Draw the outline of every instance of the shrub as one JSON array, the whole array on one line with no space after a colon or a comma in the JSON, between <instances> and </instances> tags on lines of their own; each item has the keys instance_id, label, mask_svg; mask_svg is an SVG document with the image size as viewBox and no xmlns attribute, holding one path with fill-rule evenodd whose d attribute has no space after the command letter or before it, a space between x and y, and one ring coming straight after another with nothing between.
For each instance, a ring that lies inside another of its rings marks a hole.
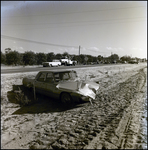
<instances>
[{"instance_id":1,"label":"shrub","mask_svg":"<svg viewBox=\"0 0 148 150\"><path fill-rule=\"evenodd\" d=\"M28 98L24 93L23 91L22 93L22 89L21 91L20 87L18 91L14 91L16 94L15 98L16 98L17 103L21 105L19 106L26 106L31 104L33 102L31 101L33 100L29 99Z\"/></svg>"}]
</instances>

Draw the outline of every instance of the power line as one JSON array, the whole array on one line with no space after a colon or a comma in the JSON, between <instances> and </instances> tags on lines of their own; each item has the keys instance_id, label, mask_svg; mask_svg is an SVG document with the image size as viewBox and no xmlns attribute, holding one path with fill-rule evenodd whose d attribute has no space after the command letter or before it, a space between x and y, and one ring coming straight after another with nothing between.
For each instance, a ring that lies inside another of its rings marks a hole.
<instances>
[{"instance_id":1,"label":"power line","mask_svg":"<svg viewBox=\"0 0 148 150\"><path fill-rule=\"evenodd\" d=\"M79 26L77 27L82 26L97 25L109 24L113 24L117 23L115 24L119 23L117 24L124 23L130 23L137 22L146 21L144 20L139 20L141 21L135 20L127 20L129 21L120 20L120 23L119 21L109 22L89 22L86 24L77 24L79 25L75 24L76 25L72 24L74 25L68 25L64 24L66 25L62 24L64 25L59 25L58 28L61 27L70 27ZM57 26L49 26L51 27L47 26L49 27L44 27L40 28L42 27L36 27L38 28L34 27L26 29L21 29L17 27L17 30L35 30L39 29L44 30L50 28L57 28ZM14 32L14 28L12 29L0 29L3 31L9 31L13 30Z\"/></svg>"},{"instance_id":2,"label":"power line","mask_svg":"<svg viewBox=\"0 0 148 150\"><path fill-rule=\"evenodd\" d=\"M96 10L90 11L92 10L88 11L84 11L72 12L61 13L49 14L33 15L25 16L10 16L2 17L1 15L1 18L14 17L27 17L34 16L32 17L38 16L36 17L40 16L44 16L49 15L47 16L56 15L70 14L80 13L93 12L105 11L114 10L112 11L116 10L127 9L131 8L129 9L133 8L137 8L146 7L144 6L139 6L137 7L122 7L118 8L104 9Z\"/></svg>"},{"instance_id":3,"label":"power line","mask_svg":"<svg viewBox=\"0 0 148 150\"><path fill-rule=\"evenodd\" d=\"M3 24L6 25L42 25L45 24L43 25L48 24L46 25L55 24L53 25L57 24L60 25L58 24L71 23L77 23L90 22L104 21L116 21L121 20L121 21L125 19L146 19L146 17L133 17L131 18L121 18L113 19L115 18L109 19L103 19L95 20L81 21L77 21L67 22L63 22L49 23L43 23L29 24L17 24L19 23L15 24Z\"/></svg>"},{"instance_id":4,"label":"power line","mask_svg":"<svg viewBox=\"0 0 148 150\"><path fill-rule=\"evenodd\" d=\"M48 43L35 41L23 39L9 36L3 35L1 35L1 37L6 39L15 40L26 42L32 42L30 43L40 44L54 46L65 47L78 48L78 46L73 46L61 45Z\"/></svg>"}]
</instances>

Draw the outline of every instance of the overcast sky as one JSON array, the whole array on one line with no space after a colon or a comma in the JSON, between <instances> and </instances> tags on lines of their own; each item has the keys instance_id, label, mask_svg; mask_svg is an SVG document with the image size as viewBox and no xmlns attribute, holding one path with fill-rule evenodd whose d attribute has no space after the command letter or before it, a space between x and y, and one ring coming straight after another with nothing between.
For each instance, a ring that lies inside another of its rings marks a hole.
<instances>
[{"instance_id":1,"label":"overcast sky","mask_svg":"<svg viewBox=\"0 0 148 150\"><path fill-rule=\"evenodd\" d=\"M49 52L60 53L67 52L71 54L79 55L79 46L81 46L80 50L81 54L89 54L93 56L101 55L105 57L109 56L112 54L118 54L120 57L126 55L134 57L143 58L147 58L147 1L8 1L1 1L1 51L4 52L5 48L10 48L19 52L31 51L49 53Z\"/></svg>"}]
</instances>

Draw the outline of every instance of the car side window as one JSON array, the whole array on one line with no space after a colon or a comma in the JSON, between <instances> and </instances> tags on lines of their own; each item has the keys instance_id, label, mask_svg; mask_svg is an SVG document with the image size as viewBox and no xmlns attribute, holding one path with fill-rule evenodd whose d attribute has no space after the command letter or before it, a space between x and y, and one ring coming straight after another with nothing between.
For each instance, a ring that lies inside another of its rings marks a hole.
<instances>
[{"instance_id":1,"label":"car side window","mask_svg":"<svg viewBox=\"0 0 148 150\"><path fill-rule=\"evenodd\" d=\"M76 72L73 71L69 73L71 79L73 79L77 78L77 76Z\"/></svg>"},{"instance_id":2,"label":"car side window","mask_svg":"<svg viewBox=\"0 0 148 150\"><path fill-rule=\"evenodd\" d=\"M60 77L59 73L56 73L54 74L55 82L59 82L60 81Z\"/></svg>"},{"instance_id":3,"label":"car side window","mask_svg":"<svg viewBox=\"0 0 148 150\"><path fill-rule=\"evenodd\" d=\"M46 80L47 83L53 83L54 81L53 74L51 73L47 73Z\"/></svg>"},{"instance_id":4,"label":"car side window","mask_svg":"<svg viewBox=\"0 0 148 150\"><path fill-rule=\"evenodd\" d=\"M64 80L68 80L70 78L68 73L64 73L63 76L62 80L63 79Z\"/></svg>"},{"instance_id":5,"label":"car side window","mask_svg":"<svg viewBox=\"0 0 148 150\"><path fill-rule=\"evenodd\" d=\"M46 78L46 73L41 73L37 80L37 81L44 82Z\"/></svg>"}]
</instances>

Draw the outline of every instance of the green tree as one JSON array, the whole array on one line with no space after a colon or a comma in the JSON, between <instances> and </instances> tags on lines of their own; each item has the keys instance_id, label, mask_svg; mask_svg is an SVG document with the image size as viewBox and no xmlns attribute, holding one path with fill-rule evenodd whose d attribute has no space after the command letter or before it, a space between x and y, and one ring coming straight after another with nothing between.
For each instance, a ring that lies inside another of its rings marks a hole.
<instances>
[{"instance_id":1,"label":"green tree","mask_svg":"<svg viewBox=\"0 0 148 150\"><path fill-rule=\"evenodd\" d=\"M5 64L6 62L6 55L5 54L1 52L1 64Z\"/></svg>"},{"instance_id":2,"label":"green tree","mask_svg":"<svg viewBox=\"0 0 148 150\"><path fill-rule=\"evenodd\" d=\"M74 60L75 56L76 55L72 54L70 55L69 53L69 58L70 60Z\"/></svg>"},{"instance_id":3,"label":"green tree","mask_svg":"<svg viewBox=\"0 0 148 150\"><path fill-rule=\"evenodd\" d=\"M15 65L19 64L20 60L20 54L16 51L12 51L8 53L6 53L6 64L11 65Z\"/></svg>"},{"instance_id":4,"label":"green tree","mask_svg":"<svg viewBox=\"0 0 148 150\"><path fill-rule=\"evenodd\" d=\"M103 61L103 56L99 55L98 56L98 61Z\"/></svg>"},{"instance_id":5,"label":"green tree","mask_svg":"<svg viewBox=\"0 0 148 150\"><path fill-rule=\"evenodd\" d=\"M97 57L93 56L92 58L93 62L97 62Z\"/></svg>"},{"instance_id":6,"label":"green tree","mask_svg":"<svg viewBox=\"0 0 148 150\"><path fill-rule=\"evenodd\" d=\"M118 62L119 58L120 57L116 54L113 54L110 56L109 57L111 63Z\"/></svg>"},{"instance_id":7,"label":"green tree","mask_svg":"<svg viewBox=\"0 0 148 150\"><path fill-rule=\"evenodd\" d=\"M59 61L62 57L62 54L59 53L55 55L55 59L59 59Z\"/></svg>"},{"instance_id":8,"label":"green tree","mask_svg":"<svg viewBox=\"0 0 148 150\"><path fill-rule=\"evenodd\" d=\"M6 54L12 51L11 48L6 48L5 50L5 54Z\"/></svg>"},{"instance_id":9,"label":"green tree","mask_svg":"<svg viewBox=\"0 0 148 150\"><path fill-rule=\"evenodd\" d=\"M79 62L79 56L77 55L73 55L72 60Z\"/></svg>"},{"instance_id":10,"label":"green tree","mask_svg":"<svg viewBox=\"0 0 148 150\"><path fill-rule=\"evenodd\" d=\"M68 52L65 52L62 54L63 58L69 58L69 56Z\"/></svg>"},{"instance_id":11,"label":"green tree","mask_svg":"<svg viewBox=\"0 0 148 150\"><path fill-rule=\"evenodd\" d=\"M46 62L47 58L46 59L46 54L42 53L38 53L36 54L37 60L37 65L42 65L42 62Z\"/></svg>"},{"instance_id":12,"label":"green tree","mask_svg":"<svg viewBox=\"0 0 148 150\"><path fill-rule=\"evenodd\" d=\"M47 62L53 62L51 61L55 58L55 54L53 52L49 52L51 53L46 54L47 60Z\"/></svg>"},{"instance_id":13,"label":"green tree","mask_svg":"<svg viewBox=\"0 0 148 150\"><path fill-rule=\"evenodd\" d=\"M122 62L126 61L127 62L131 61L131 57L129 56L122 56L120 59L121 63Z\"/></svg>"},{"instance_id":14,"label":"green tree","mask_svg":"<svg viewBox=\"0 0 148 150\"><path fill-rule=\"evenodd\" d=\"M78 56L78 63L83 64L85 61L84 57L85 59L85 55L81 54L79 55Z\"/></svg>"},{"instance_id":15,"label":"green tree","mask_svg":"<svg viewBox=\"0 0 148 150\"><path fill-rule=\"evenodd\" d=\"M24 53L19 53L20 57L20 60L19 65L24 65L23 59Z\"/></svg>"},{"instance_id":16,"label":"green tree","mask_svg":"<svg viewBox=\"0 0 148 150\"><path fill-rule=\"evenodd\" d=\"M87 61L89 65L92 61L93 63L93 57L91 55L87 55L88 60Z\"/></svg>"},{"instance_id":17,"label":"green tree","mask_svg":"<svg viewBox=\"0 0 148 150\"><path fill-rule=\"evenodd\" d=\"M140 58L135 57L136 61L139 62L140 62Z\"/></svg>"},{"instance_id":18,"label":"green tree","mask_svg":"<svg viewBox=\"0 0 148 150\"><path fill-rule=\"evenodd\" d=\"M35 53L31 51L28 51L24 53L23 58L24 65L36 65L37 63L36 54Z\"/></svg>"},{"instance_id":19,"label":"green tree","mask_svg":"<svg viewBox=\"0 0 148 150\"><path fill-rule=\"evenodd\" d=\"M72 54L73 55L70 55L71 60L76 60L76 55Z\"/></svg>"}]
</instances>

